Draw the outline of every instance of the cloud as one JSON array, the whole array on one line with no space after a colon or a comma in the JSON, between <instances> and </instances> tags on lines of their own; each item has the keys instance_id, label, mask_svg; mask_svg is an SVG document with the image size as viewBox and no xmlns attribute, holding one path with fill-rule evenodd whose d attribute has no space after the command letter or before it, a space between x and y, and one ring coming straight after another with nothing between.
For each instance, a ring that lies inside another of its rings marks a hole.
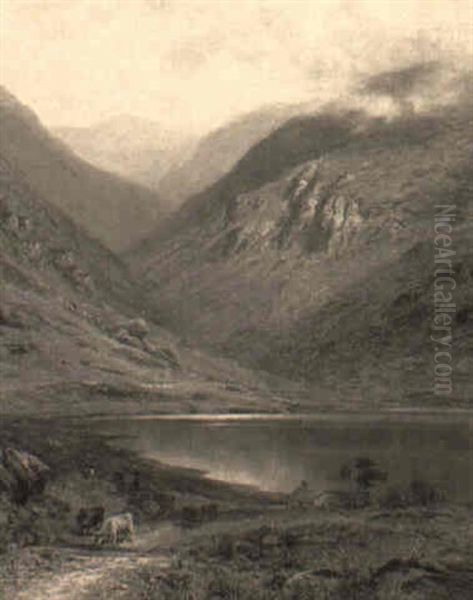
<instances>
[{"instance_id":1,"label":"cloud","mask_svg":"<svg viewBox=\"0 0 473 600\"><path fill-rule=\"evenodd\" d=\"M360 92L366 94L372 95L389 96L397 100L411 95L431 85L434 79L438 74L441 68L441 64L437 61L430 61L426 63L419 63L402 68L386 71L373 75L366 80L362 86Z\"/></svg>"},{"instance_id":2,"label":"cloud","mask_svg":"<svg viewBox=\"0 0 473 600\"><path fill-rule=\"evenodd\" d=\"M242 113L273 103L313 102L314 106L348 94L372 77L392 73L386 87L409 85L401 83L410 76L401 72L413 65L445 60L458 65L469 62L473 49L471 37L472 6L469 0L405 0L397 2L387 0L241 0L237 2L210 0L2 0L2 18L0 24L1 79L9 89L37 111L48 125L82 125L108 118L114 114L127 113L161 121L165 127L203 133Z\"/></svg>"}]
</instances>

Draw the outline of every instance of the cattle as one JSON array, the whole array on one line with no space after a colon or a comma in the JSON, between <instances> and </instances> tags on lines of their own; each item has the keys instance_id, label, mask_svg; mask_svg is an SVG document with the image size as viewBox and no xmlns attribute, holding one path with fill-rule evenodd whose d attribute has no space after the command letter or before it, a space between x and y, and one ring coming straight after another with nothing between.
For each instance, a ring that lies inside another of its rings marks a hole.
<instances>
[{"instance_id":1,"label":"cattle","mask_svg":"<svg viewBox=\"0 0 473 600\"><path fill-rule=\"evenodd\" d=\"M196 505L186 505L182 507L181 514L181 522L184 527L189 526L200 525L206 521L212 521L218 519L219 508L216 503L206 503L208 504Z\"/></svg>"},{"instance_id":2,"label":"cattle","mask_svg":"<svg viewBox=\"0 0 473 600\"><path fill-rule=\"evenodd\" d=\"M206 504L201 507L201 511L203 519L204 520L212 521L217 519L219 510L218 504L214 503L208 503L210 504Z\"/></svg>"},{"instance_id":3,"label":"cattle","mask_svg":"<svg viewBox=\"0 0 473 600\"><path fill-rule=\"evenodd\" d=\"M7 447L0 452L0 463L3 467L2 474L5 469L11 477L11 481L10 492L13 496L14 501L19 504L23 504L32 496L43 492L49 475L50 469L40 459L33 455L26 452Z\"/></svg>"},{"instance_id":4,"label":"cattle","mask_svg":"<svg viewBox=\"0 0 473 600\"><path fill-rule=\"evenodd\" d=\"M110 516L105 519L100 530L97 534L97 539L98 543L104 543L108 542L115 545L128 538L133 542L135 537L133 518L132 514L129 512Z\"/></svg>"},{"instance_id":5,"label":"cattle","mask_svg":"<svg viewBox=\"0 0 473 600\"><path fill-rule=\"evenodd\" d=\"M105 511L103 506L95 506L88 508L80 508L80 509L76 516L76 523L80 535L86 535L90 533L101 526L104 520L104 515Z\"/></svg>"}]
</instances>

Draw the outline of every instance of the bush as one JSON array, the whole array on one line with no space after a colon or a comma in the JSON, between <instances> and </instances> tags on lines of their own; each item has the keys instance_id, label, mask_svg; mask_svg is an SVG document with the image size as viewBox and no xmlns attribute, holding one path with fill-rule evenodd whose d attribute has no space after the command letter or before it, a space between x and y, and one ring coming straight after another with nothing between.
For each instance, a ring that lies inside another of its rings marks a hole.
<instances>
[{"instance_id":1,"label":"bush","mask_svg":"<svg viewBox=\"0 0 473 600\"><path fill-rule=\"evenodd\" d=\"M193 526L202 524L203 519L200 507L196 506L189 505L183 507L181 513L182 526Z\"/></svg>"},{"instance_id":2,"label":"bush","mask_svg":"<svg viewBox=\"0 0 473 600\"><path fill-rule=\"evenodd\" d=\"M405 489L400 487L394 486L389 486L379 498L379 503L381 507L391 510L401 508L408 506L408 497Z\"/></svg>"},{"instance_id":3,"label":"bush","mask_svg":"<svg viewBox=\"0 0 473 600\"><path fill-rule=\"evenodd\" d=\"M445 494L437 487L425 481L416 479L411 481L408 486L391 486L380 496L379 503L383 508L390 509L404 508L412 506L417 506L428 507L445 501Z\"/></svg>"},{"instance_id":4,"label":"bush","mask_svg":"<svg viewBox=\"0 0 473 600\"><path fill-rule=\"evenodd\" d=\"M429 483L422 480L412 480L408 488L408 492L411 504L423 506L429 506L440 503L445 500L445 495L440 489Z\"/></svg>"}]
</instances>

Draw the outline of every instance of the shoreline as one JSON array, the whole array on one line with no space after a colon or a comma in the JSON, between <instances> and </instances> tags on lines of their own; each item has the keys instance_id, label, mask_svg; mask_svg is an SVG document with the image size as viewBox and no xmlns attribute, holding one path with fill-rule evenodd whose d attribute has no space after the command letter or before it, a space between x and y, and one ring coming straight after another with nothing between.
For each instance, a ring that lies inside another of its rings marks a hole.
<instances>
[{"instance_id":1,"label":"shoreline","mask_svg":"<svg viewBox=\"0 0 473 600\"><path fill-rule=\"evenodd\" d=\"M369 409L345 408L337 410L332 407L330 408L297 413L289 412L260 411L250 412L206 412L198 413L150 411L142 412L101 412L81 414L66 414L62 413L35 415L27 413L2 413L0 418L11 421L25 420L36 421L76 422L87 421L128 420L164 420L187 421L221 421L280 420L294 421L306 419L316 419L344 417L365 418L370 418L394 416L417 416L421 417L432 416L473 416L473 408L435 408L409 407Z\"/></svg>"}]
</instances>

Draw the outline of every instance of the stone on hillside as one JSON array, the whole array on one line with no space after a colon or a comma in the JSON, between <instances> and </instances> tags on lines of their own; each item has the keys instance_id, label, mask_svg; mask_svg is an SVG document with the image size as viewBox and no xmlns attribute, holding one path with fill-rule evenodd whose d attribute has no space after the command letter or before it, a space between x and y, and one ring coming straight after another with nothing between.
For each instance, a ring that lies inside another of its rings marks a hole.
<instances>
[{"instance_id":1,"label":"stone on hillside","mask_svg":"<svg viewBox=\"0 0 473 600\"><path fill-rule=\"evenodd\" d=\"M143 318L138 318L131 320L127 323L126 328L129 334L142 340L149 334L149 327L146 322Z\"/></svg>"},{"instance_id":2,"label":"stone on hillside","mask_svg":"<svg viewBox=\"0 0 473 600\"><path fill-rule=\"evenodd\" d=\"M136 348L142 349L143 345L142 341L136 337L131 335L126 329L122 328L118 330L115 336L117 340L122 344Z\"/></svg>"}]
</instances>

